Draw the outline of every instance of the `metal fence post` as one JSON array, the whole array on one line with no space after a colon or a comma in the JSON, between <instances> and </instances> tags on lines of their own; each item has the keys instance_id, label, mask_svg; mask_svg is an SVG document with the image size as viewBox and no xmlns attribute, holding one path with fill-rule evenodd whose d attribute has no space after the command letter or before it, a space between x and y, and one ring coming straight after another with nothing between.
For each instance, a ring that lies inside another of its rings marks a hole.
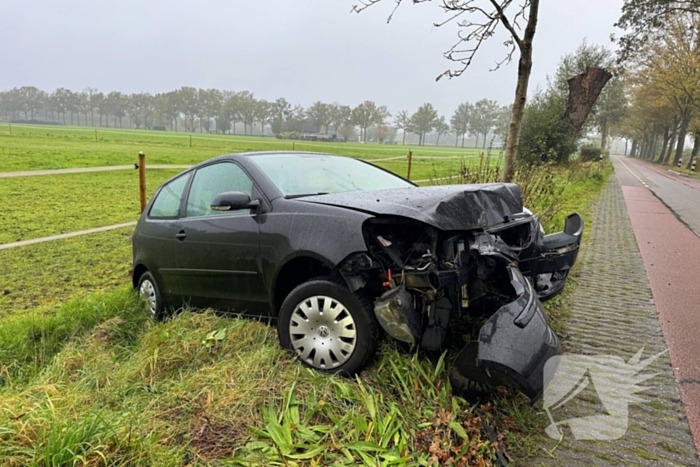
<instances>
[{"instance_id":1,"label":"metal fence post","mask_svg":"<svg viewBox=\"0 0 700 467\"><path fill-rule=\"evenodd\" d=\"M146 204L146 184L145 161L145 154L141 151L139 154L138 171L139 169L139 179L140 201L140 205L141 213L145 210Z\"/></svg>"}]
</instances>

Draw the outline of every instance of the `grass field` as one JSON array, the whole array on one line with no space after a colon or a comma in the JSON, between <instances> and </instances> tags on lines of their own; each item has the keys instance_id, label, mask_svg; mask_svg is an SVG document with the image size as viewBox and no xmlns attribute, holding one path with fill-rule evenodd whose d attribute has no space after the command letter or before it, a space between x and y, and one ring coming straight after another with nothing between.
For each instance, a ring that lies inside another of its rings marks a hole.
<instances>
[{"instance_id":1,"label":"grass field","mask_svg":"<svg viewBox=\"0 0 700 467\"><path fill-rule=\"evenodd\" d=\"M289 141L266 137L193 134L139 130L97 129L97 140L95 140L95 129L79 127L33 126L13 125L11 136L8 125L0 126L0 171L10 171L122 165L128 165L136 162L139 151L147 153L147 162L153 164L194 164L221 154L254 151L268 151L289 150L323 152L370 160L406 156L409 150L408 146L350 143L332 143ZM421 157L444 157L455 158L468 157L470 161L478 160L478 156L485 151L468 148L425 147L411 147L418 165L425 165ZM413 179L429 178L430 174L424 177L418 168ZM451 159L438 159L433 162L439 167ZM193 139L190 148L190 135Z\"/></svg>"},{"instance_id":2,"label":"grass field","mask_svg":"<svg viewBox=\"0 0 700 467\"><path fill-rule=\"evenodd\" d=\"M0 198L3 202L3 208L0 212L0 223L3 227L0 233L0 244L132 221L136 220L140 213L138 171L120 171L0 179ZM178 170L148 170L147 188L149 197L164 181L177 174Z\"/></svg>"},{"instance_id":3,"label":"grass field","mask_svg":"<svg viewBox=\"0 0 700 467\"><path fill-rule=\"evenodd\" d=\"M0 465L210 465L224 458L217 465L442 465L463 454L467 465L493 465L499 444L526 465L527 456L542 451L538 443L544 420L522 397L503 393L486 402L473 405L451 395L446 375L449 361L432 362L385 344L376 363L356 380L329 377L304 369L278 347L275 329L263 323L186 312L165 323L152 324L129 285L132 228L120 230L0 251L0 409ZM132 220L138 216L137 171L117 171L100 173L0 179L0 200L6 208L1 215L0 243ZM259 138L206 136L189 148L189 136L133 131L129 135L99 129L97 143L86 129L12 127L13 135L0 133L0 170L9 170L130 164L140 149L147 153L150 163L193 163L225 152L269 149L266 144L292 144ZM531 208L544 213L547 229L559 227L567 213L577 210L589 219L590 207L610 170L608 166L576 165L542 170L537 182L523 182ZM440 148L414 150L413 179L435 179L459 173L462 161L460 151ZM322 149L311 142L309 150L335 151L355 157L378 159L404 154L407 148L353 144ZM556 326L566 311L566 297L547 304ZM148 171L149 192L175 172ZM383 166L404 176L405 161L381 161ZM494 161L486 179L498 176ZM456 159L420 159L422 154Z\"/></svg>"}]
</instances>

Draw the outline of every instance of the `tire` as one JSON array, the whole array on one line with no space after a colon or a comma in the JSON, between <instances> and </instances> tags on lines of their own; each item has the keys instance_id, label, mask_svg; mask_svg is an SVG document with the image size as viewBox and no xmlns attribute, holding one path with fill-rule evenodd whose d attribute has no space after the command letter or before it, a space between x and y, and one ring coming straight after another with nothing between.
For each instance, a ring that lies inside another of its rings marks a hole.
<instances>
[{"instance_id":1,"label":"tire","mask_svg":"<svg viewBox=\"0 0 700 467\"><path fill-rule=\"evenodd\" d=\"M375 356L378 346L380 331L371 303L366 297L352 292L342 283L334 277L321 277L302 284L294 289L286 298L281 307L278 319L278 335L282 347L292 351L303 364L320 371L334 374L353 375L362 370Z\"/></svg>"},{"instance_id":2,"label":"tire","mask_svg":"<svg viewBox=\"0 0 700 467\"><path fill-rule=\"evenodd\" d=\"M139 279L137 290L141 298L146 301L150 315L154 320L159 321L163 320L166 316L164 309L162 300L158 285L151 273L146 270Z\"/></svg>"}]
</instances>

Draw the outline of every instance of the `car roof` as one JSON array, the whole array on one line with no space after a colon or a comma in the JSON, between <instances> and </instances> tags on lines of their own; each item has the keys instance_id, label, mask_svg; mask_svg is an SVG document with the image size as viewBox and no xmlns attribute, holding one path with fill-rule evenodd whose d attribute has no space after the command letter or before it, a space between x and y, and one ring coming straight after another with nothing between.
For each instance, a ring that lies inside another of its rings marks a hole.
<instances>
[{"instance_id":1,"label":"car roof","mask_svg":"<svg viewBox=\"0 0 700 467\"><path fill-rule=\"evenodd\" d=\"M259 151L257 152L252 152L234 153L222 155L206 160L193 166L192 168L196 168L200 166L206 165L215 161L226 160L239 160L243 158L248 158L267 155L284 155L295 156L300 155L307 156L330 157L346 157L335 154L313 152L291 151Z\"/></svg>"}]
</instances>

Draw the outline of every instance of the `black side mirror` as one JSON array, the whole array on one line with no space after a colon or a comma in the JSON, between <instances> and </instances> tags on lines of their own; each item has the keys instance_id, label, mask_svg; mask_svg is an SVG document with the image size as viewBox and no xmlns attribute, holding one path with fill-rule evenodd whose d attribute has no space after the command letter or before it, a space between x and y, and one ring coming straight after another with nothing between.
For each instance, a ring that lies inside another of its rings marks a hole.
<instances>
[{"instance_id":1,"label":"black side mirror","mask_svg":"<svg viewBox=\"0 0 700 467\"><path fill-rule=\"evenodd\" d=\"M211 203L211 209L220 212L257 208L260 204L259 200L251 200L249 195L241 192L225 192L217 195Z\"/></svg>"}]
</instances>

